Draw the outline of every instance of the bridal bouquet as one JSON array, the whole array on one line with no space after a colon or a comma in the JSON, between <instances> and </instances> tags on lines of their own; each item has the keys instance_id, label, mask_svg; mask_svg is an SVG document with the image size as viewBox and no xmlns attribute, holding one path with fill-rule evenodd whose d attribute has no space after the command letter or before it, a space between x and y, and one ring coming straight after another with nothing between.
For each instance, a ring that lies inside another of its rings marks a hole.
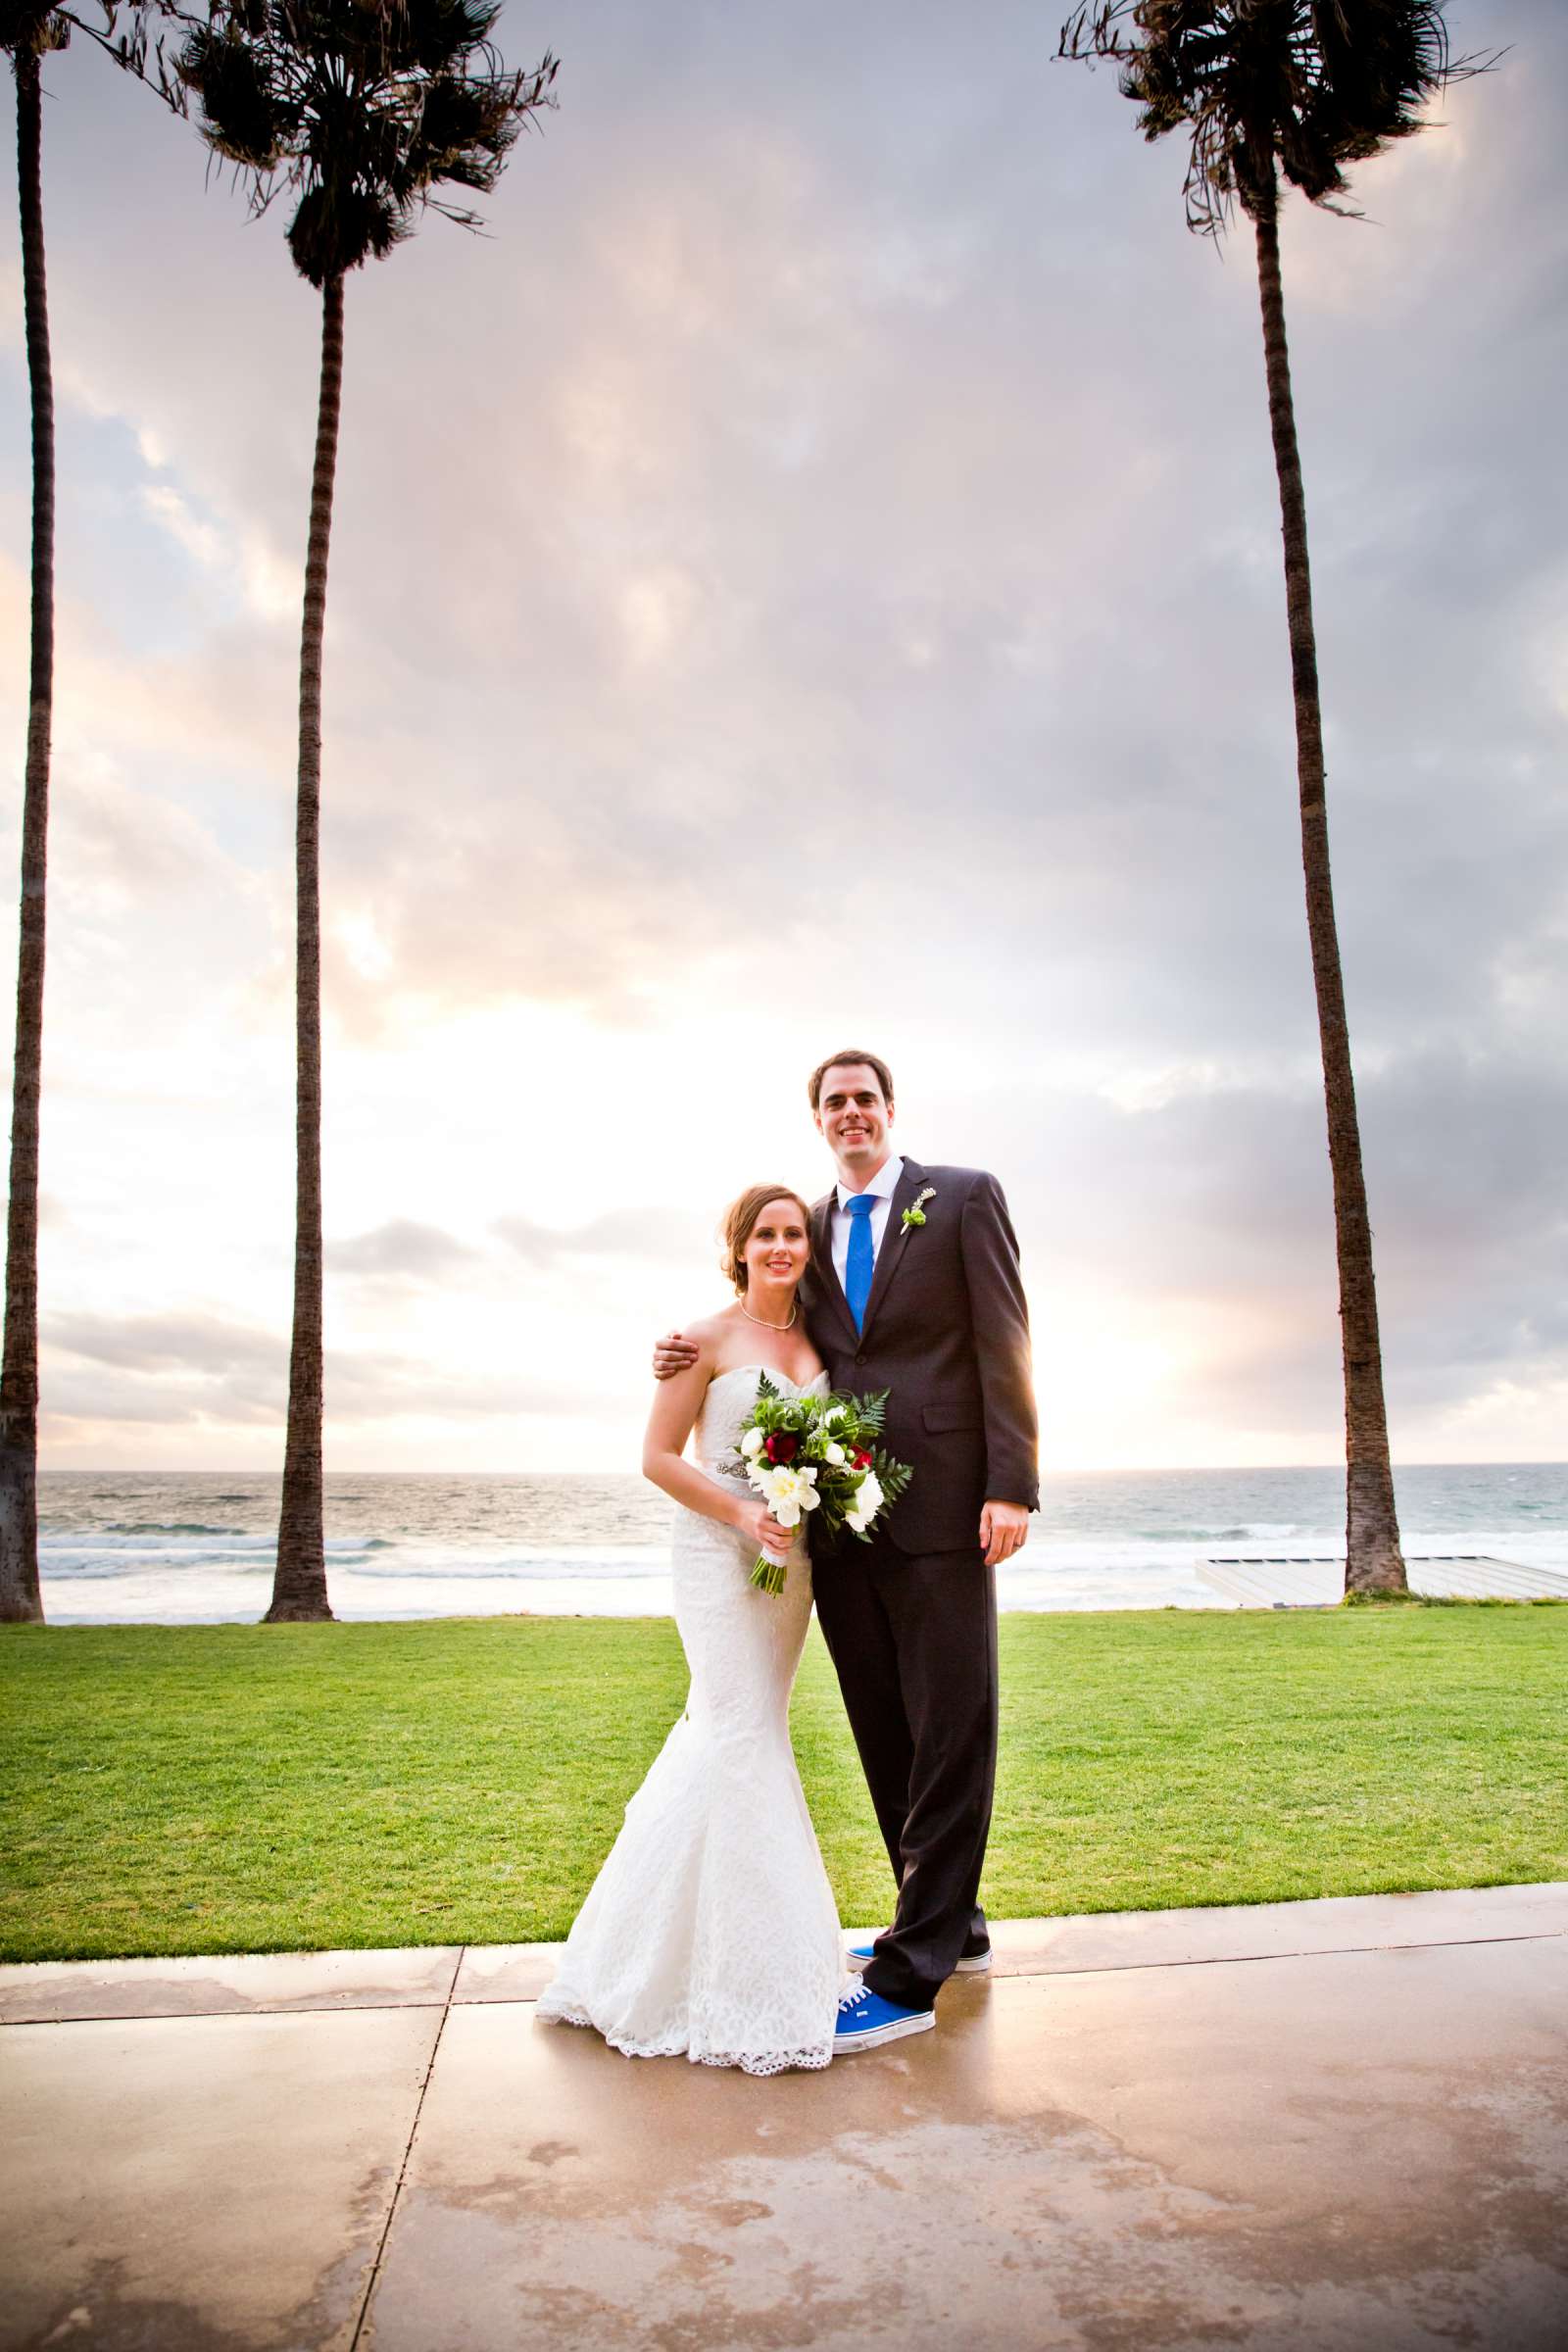
<instances>
[{"instance_id":1,"label":"bridal bouquet","mask_svg":"<svg viewBox=\"0 0 1568 2352\"><path fill-rule=\"evenodd\" d=\"M835 1535L846 1527L862 1542L878 1516L900 1498L912 1477L912 1469L889 1456L879 1446L887 1392L861 1399L851 1396L787 1396L760 1372L758 1400L740 1432L736 1469L766 1501L780 1525L794 1530L808 1513L821 1512L821 1524ZM762 1551L755 1564L751 1584L774 1595L784 1592L786 1566Z\"/></svg>"}]
</instances>

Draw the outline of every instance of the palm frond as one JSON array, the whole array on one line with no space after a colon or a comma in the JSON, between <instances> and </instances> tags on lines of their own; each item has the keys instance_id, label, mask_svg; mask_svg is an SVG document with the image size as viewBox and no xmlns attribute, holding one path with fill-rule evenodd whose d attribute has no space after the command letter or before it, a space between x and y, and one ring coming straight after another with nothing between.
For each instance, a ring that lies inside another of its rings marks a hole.
<instances>
[{"instance_id":1,"label":"palm frond","mask_svg":"<svg viewBox=\"0 0 1568 2352\"><path fill-rule=\"evenodd\" d=\"M13 56L31 55L39 58L68 46L74 19L46 0L45 5L28 5L26 0L0 0L0 49Z\"/></svg>"},{"instance_id":2,"label":"palm frond","mask_svg":"<svg viewBox=\"0 0 1568 2352\"><path fill-rule=\"evenodd\" d=\"M286 238L300 273L317 286L390 252L410 235L427 207L470 231L484 226L478 213L440 194L447 187L479 195L491 192L524 122L555 103L556 59L548 54L531 73L508 70L490 41L499 14L497 0L214 0L208 24L192 24L174 64L178 81L198 102L201 128L211 152L250 176L252 213L266 211L281 190L295 199Z\"/></svg>"},{"instance_id":3,"label":"palm frond","mask_svg":"<svg viewBox=\"0 0 1568 2352\"><path fill-rule=\"evenodd\" d=\"M1491 70L1497 57L1450 56L1443 0L1086 0L1062 25L1057 56L1074 61L1114 63L1122 94L1139 107L1139 127L1150 142L1185 127L1190 141L1183 198L1190 229L1216 237L1227 226L1237 203L1252 218L1274 205L1281 176L1321 208L1350 215L1347 169L1424 127L1431 100L1452 82Z\"/></svg>"}]
</instances>

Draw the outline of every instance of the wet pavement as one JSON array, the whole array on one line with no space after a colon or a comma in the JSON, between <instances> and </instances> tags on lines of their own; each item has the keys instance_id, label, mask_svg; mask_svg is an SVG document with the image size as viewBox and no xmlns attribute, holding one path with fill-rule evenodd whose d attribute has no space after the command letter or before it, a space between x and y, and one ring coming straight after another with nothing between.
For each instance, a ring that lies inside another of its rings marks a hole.
<instances>
[{"instance_id":1,"label":"wet pavement","mask_svg":"<svg viewBox=\"0 0 1568 2352\"><path fill-rule=\"evenodd\" d=\"M626 2061L584 2032L533 2022L551 1947L476 1947L0 1968L0 2227L6 2242L0 2347L104 2347L109 2352L699 2352L723 2346L1139 2352L1240 2345L1289 2352L1563 2352L1568 2338L1568 1885L1011 1923L997 1927L997 1970L946 1988L937 2032L808 2074L758 2081L674 2060Z\"/></svg>"}]
</instances>

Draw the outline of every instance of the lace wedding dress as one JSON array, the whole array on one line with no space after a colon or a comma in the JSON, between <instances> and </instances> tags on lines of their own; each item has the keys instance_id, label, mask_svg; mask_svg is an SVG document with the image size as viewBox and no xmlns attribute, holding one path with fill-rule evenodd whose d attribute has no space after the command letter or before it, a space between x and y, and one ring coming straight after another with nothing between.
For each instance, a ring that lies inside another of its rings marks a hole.
<instances>
[{"instance_id":1,"label":"lace wedding dress","mask_svg":"<svg viewBox=\"0 0 1568 2352\"><path fill-rule=\"evenodd\" d=\"M829 2064L844 1972L840 1926L791 1747L787 1708L811 1610L810 1571L802 1530L792 1544L785 1592L774 1597L750 1586L756 1548L734 1529L679 1507L672 1550L675 1615L691 1675L687 1706L626 1811L622 1829L570 1932L558 1973L537 2005L539 2019L595 2027L614 2048L634 2056L674 2055L761 2075ZM758 1366L721 1372L710 1384L696 1426L697 1459L710 1477L732 1449L758 1395ZM826 1385L825 1372L799 1394Z\"/></svg>"}]
</instances>

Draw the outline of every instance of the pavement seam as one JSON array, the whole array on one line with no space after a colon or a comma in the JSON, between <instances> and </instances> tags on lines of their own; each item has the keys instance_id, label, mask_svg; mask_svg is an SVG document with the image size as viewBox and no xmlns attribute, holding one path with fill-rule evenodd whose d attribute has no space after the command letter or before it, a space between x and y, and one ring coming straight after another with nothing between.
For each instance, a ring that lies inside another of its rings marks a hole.
<instances>
[{"instance_id":1,"label":"pavement seam","mask_svg":"<svg viewBox=\"0 0 1568 2352\"><path fill-rule=\"evenodd\" d=\"M410 2000L268 2004L258 2004L243 2008L119 2011L44 2017L9 2017L0 2019L0 2032L25 2026L53 2025L113 2024L131 2022L170 2022L182 2018L222 2018L268 2016L380 2013L403 2009L443 2009L453 2004L449 1995Z\"/></svg>"},{"instance_id":2,"label":"pavement seam","mask_svg":"<svg viewBox=\"0 0 1568 2352\"><path fill-rule=\"evenodd\" d=\"M1309 1946L1272 1952L1231 1953L1102 1964L1062 1969L1041 1969L993 1972L996 1982L1012 1978L1100 1974L1146 1973L1152 1970L1261 1964L1303 1958L1329 1959L1373 1953L1449 1949L1523 1941L1553 1940L1568 1933L1560 1928L1494 1936L1465 1936L1323 1947Z\"/></svg>"},{"instance_id":3,"label":"pavement seam","mask_svg":"<svg viewBox=\"0 0 1568 2352\"><path fill-rule=\"evenodd\" d=\"M424 2102L433 2074L445 2026L454 2004L454 1996L467 1947L459 1948L416 2107L396 2180L348 2352L358 2352L403 2187Z\"/></svg>"}]
</instances>

